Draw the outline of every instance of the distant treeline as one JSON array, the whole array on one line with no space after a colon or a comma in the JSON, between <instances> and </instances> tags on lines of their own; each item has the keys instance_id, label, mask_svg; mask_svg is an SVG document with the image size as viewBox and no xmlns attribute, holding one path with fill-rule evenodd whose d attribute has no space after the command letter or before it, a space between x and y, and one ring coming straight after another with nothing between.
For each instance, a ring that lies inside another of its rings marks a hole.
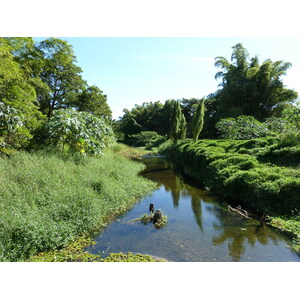
<instances>
[{"instance_id":1,"label":"distant treeline","mask_svg":"<svg viewBox=\"0 0 300 300\"><path fill-rule=\"evenodd\" d=\"M259 122L263 122L272 117L281 117L284 110L289 109L293 107L292 103L297 99L298 95L296 91L286 88L282 82L281 77L286 74L287 69L291 67L291 63L282 61L273 62L270 58L260 63L257 56L250 58L249 54L242 44L238 44L233 47L232 57L230 61L221 56L215 57L215 67L222 69L217 72L215 78L220 81L218 90L201 99L197 98L174 100L166 100L163 105L160 101L144 103L141 105L136 105L132 110L124 109L124 115L114 122L114 129L118 134L120 139L128 140L131 136L144 131L153 131L163 136L169 137L172 126L172 114L171 103L175 101L179 102L183 114L186 122L186 137L193 138L193 120L197 108L201 101L205 100L205 111L203 128L200 137L205 138L216 138L220 134L215 125L221 120L227 118L236 118L243 115L252 117Z\"/></svg>"}]
</instances>

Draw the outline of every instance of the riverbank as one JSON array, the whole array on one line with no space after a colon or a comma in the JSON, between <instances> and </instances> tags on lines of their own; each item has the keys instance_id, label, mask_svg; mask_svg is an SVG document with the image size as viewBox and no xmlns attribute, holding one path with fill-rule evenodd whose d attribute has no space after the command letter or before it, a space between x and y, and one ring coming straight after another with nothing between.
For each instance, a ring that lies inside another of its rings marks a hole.
<instances>
[{"instance_id":1,"label":"riverbank","mask_svg":"<svg viewBox=\"0 0 300 300\"><path fill-rule=\"evenodd\" d=\"M273 139L258 139L247 141L219 140L200 140L196 143L189 140L182 141L175 145L168 143L159 148L160 153L167 155L174 161L190 176L195 178L204 185L206 189L223 198L229 203L236 205L240 205L245 209L252 211L254 214L269 220L270 225L293 234L295 249L299 252L300 222L300 218L299 214L300 208L300 171L298 167L285 167L276 165L266 160L266 157L272 157L270 149L276 149L276 141Z\"/></svg>"},{"instance_id":2,"label":"riverbank","mask_svg":"<svg viewBox=\"0 0 300 300\"><path fill-rule=\"evenodd\" d=\"M94 157L78 159L78 157L61 157L55 154L45 152L31 153L19 152L9 158L4 157L0 159L0 172L1 176L0 187L1 192L0 213L0 261L27 261L39 253L61 249L74 242L73 248L87 242L86 235L104 227L109 220L128 209L139 199L155 188L154 183L137 175L145 167L141 164L131 161L119 155L112 149L106 149L103 157Z\"/></svg>"}]
</instances>

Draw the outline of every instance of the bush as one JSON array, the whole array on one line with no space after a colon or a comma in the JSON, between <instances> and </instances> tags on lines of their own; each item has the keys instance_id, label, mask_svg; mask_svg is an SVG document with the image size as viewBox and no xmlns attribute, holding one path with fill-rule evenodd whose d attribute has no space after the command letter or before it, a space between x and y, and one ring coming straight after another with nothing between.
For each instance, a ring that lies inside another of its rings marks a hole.
<instances>
[{"instance_id":1,"label":"bush","mask_svg":"<svg viewBox=\"0 0 300 300\"><path fill-rule=\"evenodd\" d=\"M139 147L146 147L147 149L151 149L152 147L156 147L163 143L165 140L165 138L154 131L141 131L140 133L136 134L130 136L130 143L132 146Z\"/></svg>"},{"instance_id":2,"label":"bush","mask_svg":"<svg viewBox=\"0 0 300 300\"><path fill-rule=\"evenodd\" d=\"M62 109L54 112L53 117L45 124L44 129L46 139L46 143L51 145L60 149L61 152L78 152L84 154L102 154L105 147L113 141L113 133L112 129L104 120L94 116L95 115L85 112L77 112L70 109Z\"/></svg>"},{"instance_id":3,"label":"bush","mask_svg":"<svg viewBox=\"0 0 300 300\"><path fill-rule=\"evenodd\" d=\"M266 136L270 133L266 125L260 122L253 117L243 115L236 118L229 118L221 119L216 125L216 129L218 130L219 134L222 138L229 139L241 140L248 139L252 139Z\"/></svg>"},{"instance_id":4,"label":"bush","mask_svg":"<svg viewBox=\"0 0 300 300\"><path fill-rule=\"evenodd\" d=\"M246 141L214 141L204 140L193 143L189 141L182 142L177 145L170 145L164 149L164 153L168 154L173 159L193 176L197 177L205 186L221 195L233 200L247 207L263 212L275 214L290 214L292 210L300 209L300 171L279 167L269 164L260 163L252 153L252 155L237 153L237 149L244 151L251 149L253 153L261 154L262 145L265 145L266 153L272 151L276 154L277 144L270 144L275 140L263 139ZM289 148L278 150L278 154L286 155L293 153L294 158L299 154L298 149Z\"/></svg>"},{"instance_id":5,"label":"bush","mask_svg":"<svg viewBox=\"0 0 300 300\"><path fill-rule=\"evenodd\" d=\"M17 110L1 102L0 103L0 153L1 149L10 148L19 148L23 147L27 145L32 136L29 131L25 126L24 119L23 115Z\"/></svg>"}]
</instances>

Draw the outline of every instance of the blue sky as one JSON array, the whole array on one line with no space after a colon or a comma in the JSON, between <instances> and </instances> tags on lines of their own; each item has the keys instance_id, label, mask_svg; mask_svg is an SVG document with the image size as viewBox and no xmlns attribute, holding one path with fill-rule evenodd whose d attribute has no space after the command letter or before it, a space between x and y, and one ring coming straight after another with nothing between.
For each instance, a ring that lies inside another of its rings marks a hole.
<instances>
[{"instance_id":1,"label":"blue sky","mask_svg":"<svg viewBox=\"0 0 300 300\"><path fill-rule=\"evenodd\" d=\"M214 57L223 56L229 60L232 53L232 47L238 43L242 43L252 57L258 55L261 63L266 59L290 61L293 66L288 70L287 75L282 78L287 87L294 89L300 94L300 38L287 37L283 38L272 38L232 37L228 38L222 37L197 37L193 38L189 37L159 37L155 38L151 37L83 37L79 38L73 37L60 37L72 45L79 65L83 71L83 78L91 85L97 85L108 96L108 103L112 109L114 118L121 116L123 108L131 109L136 104L152 101L159 101L163 102L168 99L194 98L201 98L217 90L218 82L213 78L218 70L214 65ZM45 38L36 38L40 41Z\"/></svg>"}]
</instances>

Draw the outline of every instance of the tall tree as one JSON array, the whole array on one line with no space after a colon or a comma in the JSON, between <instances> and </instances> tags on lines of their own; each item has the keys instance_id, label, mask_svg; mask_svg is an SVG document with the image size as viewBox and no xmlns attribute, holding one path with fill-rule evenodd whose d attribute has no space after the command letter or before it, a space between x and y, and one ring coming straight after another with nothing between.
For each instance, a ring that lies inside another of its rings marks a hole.
<instances>
[{"instance_id":1,"label":"tall tree","mask_svg":"<svg viewBox=\"0 0 300 300\"><path fill-rule=\"evenodd\" d=\"M173 100L172 103L171 117L170 119L171 123L170 130L170 138L175 144L180 139L184 139L186 136L186 132L187 124L184 116L181 110L180 103L178 100Z\"/></svg>"},{"instance_id":2,"label":"tall tree","mask_svg":"<svg viewBox=\"0 0 300 300\"><path fill-rule=\"evenodd\" d=\"M198 105L192 121L192 129L193 137L194 141L197 141L198 137L201 132L203 128L204 122L205 103L205 99L201 99L199 104Z\"/></svg>"},{"instance_id":3,"label":"tall tree","mask_svg":"<svg viewBox=\"0 0 300 300\"><path fill-rule=\"evenodd\" d=\"M215 94L218 106L218 119L225 117L236 117L240 115L251 115L262 122L267 117L271 116L276 109L283 104L288 103L296 99L298 95L294 90L286 89L280 77L286 74L287 69L291 67L291 63L280 61L273 62L269 59L265 61L260 65L257 57L249 59L249 54L242 44L238 44L233 47L233 51L230 62L222 56L216 57L215 62L215 66L222 69L222 71L217 72L215 78L217 79L221 78L222 82L218 85L222 88Z\"/></svg>"},{"instance_id":4,"label":"tall tree","mask_svg":"<svg viewBox=\"0 0 300 300\"><path fill-rule=\"evenodd\" d=\"M20 63L15 58L13 55L17 50L11 42L4 38L0 38L0 101L17 110L23 117L24 125L29 135L29 131L37 127L40 119L41 120L42 116L38 109L39 109L36 99L36 92L30 74L26 72Z\"/></svg>"},{"instance_id":5,"label":"tall tree","mask_svg":"<svg viewBox=\"0 0 300 300\"><path fill-rule=\"evenodd\" d=\"M89 86L75 96L73 100L70 101L69 105L73 106L75 108L79 111L85 111L94 114L94 115L99 117L103 117L107 120L111 119L112 115L111 109L107 103L107 96L103 95L103 91L102 91L96 86Z\"/></svg>"},{"instance_id":6,"label":"tall tree","mask_svg":"<svg viewBox=\"0 0 300 300\"><path fill-rule=\"evenodd\" d=\"M196 98L189 98L191 99L182 98L180 101L181 108L186 120L187 124L187 137L191 137L193 136L192 131L192 123L193 117L196 111L196 109L199 103L200 99Z\"/></svg>"},{"instance_id":7,"label":"tall tree","mask_svg":"<svg viewBox=\"0 0 300 300\"><path fill-rule=\"evenodd\" d=\"M55 109L70 107L70 102L74 101L75 94L84 90L86 84L81 75L82 71L80 67L76 65L76 58L73 52L72 46L67 43L67 42L60 39L50 38L39 43L38 48L40 50L42 57L42 66L40 74L40 78L49 87L48 91L40 91L38 94L38 99L42 112L49 117L51 117Z\"/></svg>"}]
</instances>

